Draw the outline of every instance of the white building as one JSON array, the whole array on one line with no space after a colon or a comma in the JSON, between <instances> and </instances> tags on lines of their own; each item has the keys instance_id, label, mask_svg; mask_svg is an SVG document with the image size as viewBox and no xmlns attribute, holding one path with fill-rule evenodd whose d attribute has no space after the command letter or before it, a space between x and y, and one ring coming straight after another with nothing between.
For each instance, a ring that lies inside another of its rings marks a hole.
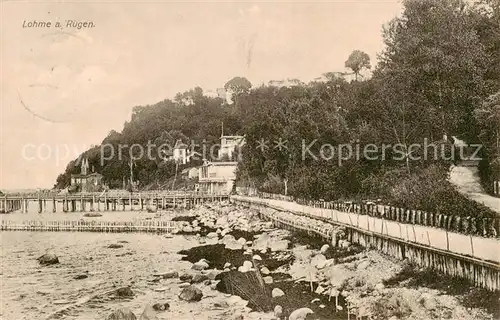
<instances>
[{"instance_id":1,"label":"white building","mask_svg":"<svg viewBox=\"0 0 500 320\"><path fill-rule=\"evenodd\" d=\"M234 156L237 149L241 148L244 144L244 136L229 136L221 134L221 147L218 154L219 161L214 162L205 161L199 170L199 191L214 194L228 194L232 191L236 178L236 172L238 164ZM220 161L225 158L230 160L228 161Z\"/></svg>"},{"instance_id":2,"label":"white building","mask_svg":"<svg viewBox=\"0 0 500 320\"><path fill-rule=\"evenodd\" d=\"M205 162L201 167L199 171L199 190L202 192L214 194L229 194L232 190L236 177L237 162L232 161L230 162Z\"/></svg>"},{"instance_id":3,"label":"white building","mask_svg":"<svg viewBox=\"0 0 500 320\"><path fill-rule=\"evenodd\" d=\"M245 142L244 140L244 136L230 136L222 135L221 138L220 148L218 152L218 158L219 160L223 160L225 158L229 160L234 161L233 156L237 150L238 150L243 146Z\"/></svg>"},{"instance_id":4,"label":"white building","mask_svg":"<svg viewBox=\"0 0 500 320\"><path fill-rule=\"evenodd\" d=\"M173 149L172 159L178 163L181 164L185 164L190 161L188 161L187 151L188 147L188 146L182 142L183 141L178 140L175 145Z\"/></svg>"}]
</instances>

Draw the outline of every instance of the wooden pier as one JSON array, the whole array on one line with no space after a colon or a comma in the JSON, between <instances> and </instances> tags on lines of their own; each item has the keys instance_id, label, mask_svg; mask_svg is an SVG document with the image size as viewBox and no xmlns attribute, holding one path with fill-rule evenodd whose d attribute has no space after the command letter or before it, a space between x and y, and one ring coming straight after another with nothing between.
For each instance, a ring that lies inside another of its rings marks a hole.
<instances>
[{"instance_id":1,"label":"wooden pier","mask_svg":"<svg viewBox=\"0 0 500 320\"><path fill-rule=\"evenodd\" d=\"M222 201L228 199L228 195L221 195L179 192L163 191L150 191L146 192L113 192L62 194L46 193L24 194L7 194L0 198L0 213L8 213L19 210L24 213L28 212L30 206L35 205L39 213L46 212L50 209L53 212L61 211L65 212L108 211L126 211L143 210L147 208L153 206L164 209L171 208L184 208L188 209L205 202Z\"/></svg>"}]
</instances>

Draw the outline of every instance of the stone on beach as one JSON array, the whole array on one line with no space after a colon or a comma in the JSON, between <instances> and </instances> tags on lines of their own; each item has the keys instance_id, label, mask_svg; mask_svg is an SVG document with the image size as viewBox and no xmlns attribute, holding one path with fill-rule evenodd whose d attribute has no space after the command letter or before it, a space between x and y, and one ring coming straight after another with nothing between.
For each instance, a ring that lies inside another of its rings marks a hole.
<instances>
[{"instance_id":1,"label":"stone on beach","mask_svg":"<svg viewBox=\"0 0 500 320\"><path fill-rule=\"evenodd\" d=\"M215 238L217 239L218 238L218 234L215 232L211 232L206 235L206 236L208 239Z\"/></svg>"},{"instance_id":2,"label":"stone on beach","mask_svg":"<svg viewBox=\"0 0 500 320\"><path fill-rule=\"evenodd\" d=\"M122 297L130 297L134 296L134 294L130 287L121 287L123 288L118 288L115 292L117 296Z\"/></svg>"},{"instance_id":3,"label":"stone on beach","mask_svg":"<svg viewBox=\"0 0 500 320\"><path fill-rule=\"evenodd\" d=\"M114 249L123 248L123 244L115 243L111 244L106 247L108 248Z\"/></svg>"},{"instance_id":4,"label":"stone on beach","mask_svg":"<svg viewBox=\"0 0 500 320\"><path fill-rule=\"evenodd\" d=\"M179 298L182 300L191 302L192 301L199 301L202 299L203 295L202 291L196 287L192 285L191 285L184 288L183 289L179 295Z\"/></svg>"},{"instance_id":5,"label":"stone on beach","mask_svg":"<svg viewBox=\"0 0 500 320\"><path fill-rule=\"evenodd\" d=\"M49 253L47 253L37 258L38 262L42 265L51 265L60 263L58 258L55 254Z\"/></svg>"},{"instance_id":6,"label":"stone on beach","mask_svg":"<svg viewBox=\"0 0 500 320\"><path fill-rule=\"evenodd\" d=\"M272 241L270 244L270 248L272 252L281 251L287 250L287 249L289 245L289 241L287 240L280 240L278 241Z\"/></svg>"},{"instance_id":7,"label":"stone on beach","mask_svg":"<svg viewBox=\"0 0 500 320\"><path fill-rule=\"evenodd\" d=\"M258 255L254 255L252 258L253 260L262 261L262 258Z\"/></svg>"},{"instance_id":8,"label":"stone on beach","mask_svg":"<svg viewBox=\"0 0 500 320\"><path fill-rule=\"evenodd\" d=\"M192 283L200 283L206 281L204 280L209 280L209 277L207 275L201 274L195 274L192 279L191 282Z\"/></svg>"},{"instance_id":9,"label":"stone on beach","mask_svg":"<svg viewBox=\"0 0 500 320\"><path fill-rule=\"evenodd\" d=\"M191 273L184 273L179 276L179 280L181 280L183 282L190 282L192 280L193 276L193 274Z\"/></svg>"},{"instance_id":10,"label":"stone on beach","mask_svg":"<svg viewBox=\"0 0 500 320\"><path fill-rule=\"evenodd\" d=\"M278 288L274 288L271 293L272 297L274 298L284 296L285 294L282 290Z\"/></svg>"},{"instance_id":11,"label":"stone on beach","mask_svg":"<svg viewBox=\"0 0 500 320\"><path fill-rule=\"evenodd\" d=\"M330 248L328 244L326 244L322 246L320 250L320 253L325 254L328 250Z\"/></svg>"},{"instance_id":12,"label":"stone on beach","mask_svg":"<svg viewBox=\"0 0 500 320\"><path fill-rule=\"evenodd\" d=\"M116 310L107 317L106 320L137 320L136 316L128 309L124 308L122 309L118 309Z\"/></svg>"},{"instance_id":13,"label":"stone on beach","mask_svg":"<svg viewBox=\"0 0 500 320\"><path fill-rule=\"evenodd\" d=\"M88 278L88 275L86 274L77 274L79 275L75 275L73 278L73 279L78 280L84 279Z\"/></svg>"},{"instance_id":14,"label":"stone on beach","mask_svg":"<svg viewBox=\"0 0 500 320\"><path fill-rule=\"evenodd\" d=\"M165 311L169 309L170 309L170 304L167 302L158 302L154 304L153 305L153 310L158 311Z\"/></svg>"},{"instance_id":15,"label":"stone on beach","mask_svg":"<svg viewBox=\"0 0 500 320\"><path fill-rule=\"evenodd\" d=\"M253 267L253 266L252 262L248 261L244 261L243 265L242 266L238 268L238 271L242 272L246 272L250 271Z\"/></svg>"},{"instance_id":16,"label":"stone on beach","mask_svg":"<svg viewBox=\"0 0 500 320\"><path fill-rule=\"evenodd\" d=\"M260 270L260 272L264 275L268 275L270 274L270 270L266 267L262 267Z\"/></svg>"},{"instance_id":17,"label":"stone on beach","mask_svg":"<svg viewBox=\"0 0 500 320\"><path fill-rule=\"evenodd\" d=\"M239 250L243 249L243 244L235 240L230 240L229 240L225 242L225 249L235 250ZM232 238L234 239L234 237Z\"/></svg>"},{"instance_id":18,"label":"stone on beach","mask_svg":"<svg viewBox=\"0 0 500 320\"><path fill-rule=\"evenodd\" d=\"M208 262L204 259L203 259L193 264L192 269L195 270L201 271L206 269L210 267L209 266Z\"/></svg>"},{"instance_id":19,"label":"stone on beach","mask_svg":"<svg viewBox=\"0 0 500 320\"><path fill-rule=\"evenodd\" d=\"M274 314L277 319L281 319L281 318L283 315L283 309L280 305L276 305L274 309Z\"/></svg>"},{"instance_id":20,"label":"stone on beach","mask_svg":"<svg viewBox=\"0 0 500 320\"><path fill-rule=\"evenodd\" d=\"M310 309L308 308L301 308L296 310L291 313L288 319L291 320L305 320L307 316L307 315L315 313Z\"/></svg>"},{"instance_id":21,"label":"stone on beach","mask_svg":"<svg viewBox=\"0 0 500 320\"><path fill-rule=\"evenodd\" d=\"M269 234L265 233L263 233L255 239L253 243L253 248L257 250L267 250L268 247L271 240Z\"/></svg>"},{"instance_id":22,"label":"stone on beach","mask_svg":"<svg viewBox=\"0 0 500 320\"><path fill-rule=\"evenodd\" d=\"M270 276L265 276L267 277L263 277L264 282L267 284L272 284L273 282L273 278Z\"/></svg>"}]
</instances>

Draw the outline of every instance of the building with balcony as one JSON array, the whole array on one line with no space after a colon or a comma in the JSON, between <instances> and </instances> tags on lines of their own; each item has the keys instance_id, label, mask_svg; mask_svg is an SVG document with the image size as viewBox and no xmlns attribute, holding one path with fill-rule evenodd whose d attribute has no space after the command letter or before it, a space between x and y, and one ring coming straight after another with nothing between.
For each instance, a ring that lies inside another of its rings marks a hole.
<instances>
[{"instance_id":1,"label":"building with balcony","mask_svg":"<svg viewBox=\"0 0 500 320\"><path fill-rule=\"evenodd\" d=\"M201 192L215 194L228 194L232 191L236 177L237 162L233 161L223 162L210 162L206 161L199 169L199 191Z\"/></svg>"}]
</instances>

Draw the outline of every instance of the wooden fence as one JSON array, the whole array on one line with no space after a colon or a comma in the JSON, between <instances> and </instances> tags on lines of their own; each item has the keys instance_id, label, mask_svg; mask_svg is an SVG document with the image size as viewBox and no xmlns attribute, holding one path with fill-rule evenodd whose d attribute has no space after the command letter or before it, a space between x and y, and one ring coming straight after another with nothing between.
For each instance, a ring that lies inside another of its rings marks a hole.
<instances>
[{"instance_id":1,"label":"wooden fence","mask_svg":"<svg viewBox=\"0 0 500 320\"><path fill-rule=\"evenodd\" d=\"M0 226L0 230L11 231L58 231L101 232L107 232L111 233L116 232L142 232L165 233L172 233L177 229L178 223L175 221L151 221L147 220L141 221L123 221L119 222L111 221L99 221L93 220L89 221L77 220L49 221L32 220L16 221L2 220Z\"/></svg>"},{"instance_id":2,"label":"wooden fence","mask_svg":"<svg viewBox=\"0 0 500 320\"><path fill-rule=\"evenodd\" d=\"M478 217L464 217L456 215L449 215L418 210L397 207L374 203L369 201L360 202L342 201L321 201L307 200L279 194L274 194L239 188L239 195L259 196L259 198L286 201L316 208L330 209L385 219L402 223L426 226L443 229L464 234L485 237L496 238L500 238L500 218Z\"/></svg>"}]
</instances>

